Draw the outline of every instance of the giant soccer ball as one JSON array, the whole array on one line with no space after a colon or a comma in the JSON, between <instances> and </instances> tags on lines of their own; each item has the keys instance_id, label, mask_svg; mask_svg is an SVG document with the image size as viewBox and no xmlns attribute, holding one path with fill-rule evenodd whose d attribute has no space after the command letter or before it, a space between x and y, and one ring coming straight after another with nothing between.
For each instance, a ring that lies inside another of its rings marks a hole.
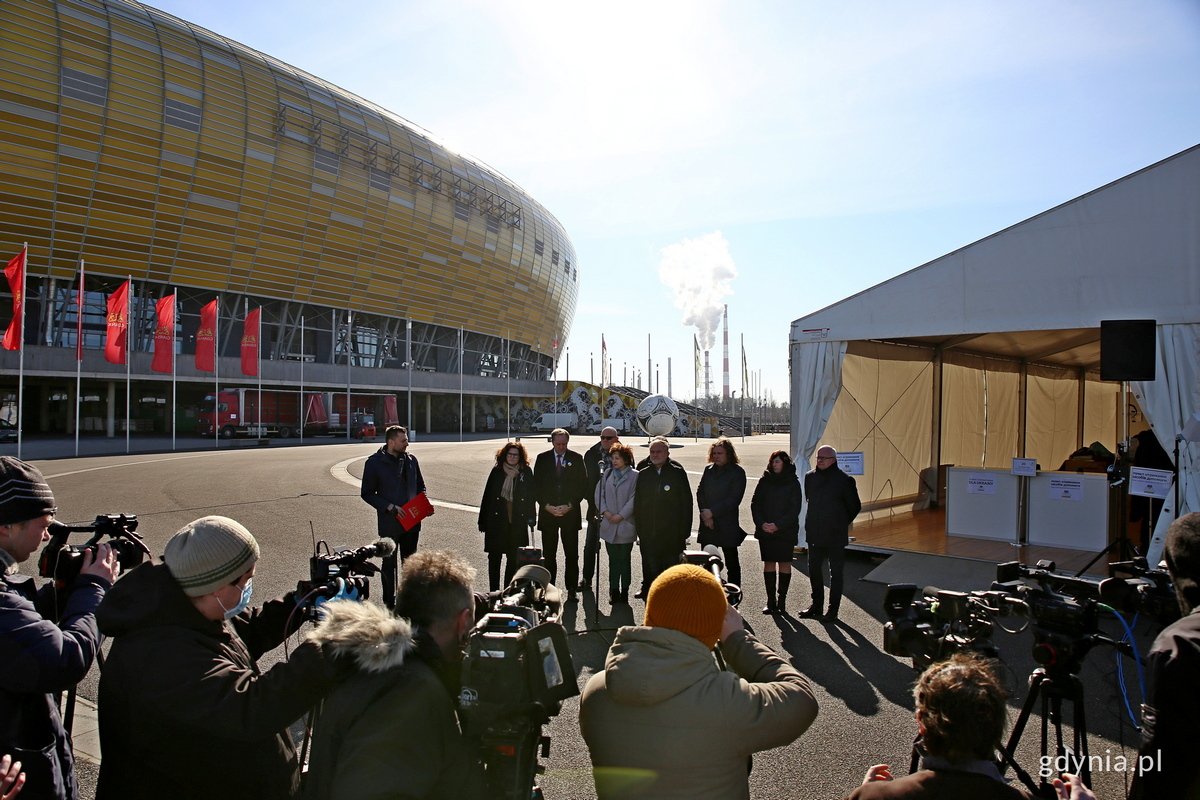
<instances>
[{"instance_id":1,"label":"giant soccer ball","mask_svg":"<svg viewBox=\"0 0 1200 800\"><path fill-rule=\"evenodd\" d=\"M650 436L667 436L675 430L679 417L679 409L675 402L665 395L655 394L647 397L640 403L636 413L637 422L643 431Z\"/></svg>"}]
</instances>

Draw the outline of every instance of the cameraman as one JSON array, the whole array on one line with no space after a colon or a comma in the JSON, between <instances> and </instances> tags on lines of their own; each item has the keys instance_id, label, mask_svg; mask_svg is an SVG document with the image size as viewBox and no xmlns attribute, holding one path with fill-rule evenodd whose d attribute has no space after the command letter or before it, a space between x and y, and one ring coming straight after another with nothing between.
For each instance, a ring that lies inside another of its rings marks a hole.
<instances>
[{"instance_id":1,"label":"cameraman","mask_svg":"<svg viewBox=\"0 0 1200 800\"><path fill-rule=\"evenodd\" d=\"M914 691L919 739L917 747L922 756L918 772L893 780L888 765L875 765L869 769L861 786L848 796L848 800L917 800L947 797L969 797L975 800L1021 800L1029 795L1005 781L994 760L1002 739L1007 721L1006 693L999 679L987 661L975 655L957 653L946 660L930 665L918 678Z\"/></svg>"},{"instance_id":2,"label":"cameraman","mask_svg":"<svg viewBox=\"0 0 1200 800\"><path fill-rule=\"evenodd\" d=\"M248 609L259 546L246 527L228 517L208 516L189 523L167 541L162 564L144 564L127 573L98 609L99 626L114 642L99 681L99 734L103 754L96 800L215 798L255 800L287 800L298 793L299 763L287 726L302 716L330 689L336 677L332 661L317 643L308 640L293 650L289 660L260 673L256 661L298 628L303 619L293 592L255 609Z\"/></svg>"},{"instance_id":3,"label":"cameraman","mask_svg":"<svg viewBox=\"0 0 1200 800\"><path fill-rule=\"evenodd\" d=\"M117 559L107 543L83 555L83 565L62 606L52 583L35 590L33 578L18 574L18 569L49 536L48 530L57 510L52 492L37 467L11 457L0 457L0 567L3 573L0 596L0 752L19 762L26 776L23 797L73 800L78 796L71 749L54 694L70 689L86 675L98 650L101 638L93 616L96 608L118 574Z\"/></svg>"},{"instance_id":4,"label":"cameraman","mask_svg":"<svg viewBox=\"0 0 1200 800\"><path fill-rule=\"evenodd\" d=\"M357 672L325 699L314 727L311 756L303 793L304 800L434 798L473 800L484 796L483 776L472 749L461 738L456 709L463 646L475 620L475 599L471 590L476 571L457 555L442 551L423 551L409 557L402 572L395 617L378 605L348 602L331 602L313 636L335 655L352 663Z\"/></svg>"},{"instance_id":5,"label":"cameraman","mask_svg":"<svg viewBox=\"0 0 1200 800\"><path fill-rule=\"evenodd\" d=\"M580 724L590 752L598 798L749 798L748 769L750 754L792 743L810 726L819 711L810 684L796 669L746 631L741 616L728 604L723 587L713 574L698 566L683 563L666 569L649 587L644 626L620 627L606 658L605 669L591 677L581 699ZM711 653L718 642L731 671L722 671Z\"/></svg>"},{"instance_id":6,"label":"cameraman","mask_svg":"<svg viewBox=\"0 0 1200 800\"><path fill-rule=\"evenodd\" d=\"M1138 762L1155 765L1149 769L1136 771L1130 798L1177 798L1184 800L1200 799L1200 763L1197 759L1197 746L1200 741L1200 588L1200 513L1189 513L1171 523L1165 542L1164 556L1183 616L1163 630L1156 638L1149 654L1150 695L1143 709L1143 741Z\"/></svg>"}]
</instances>

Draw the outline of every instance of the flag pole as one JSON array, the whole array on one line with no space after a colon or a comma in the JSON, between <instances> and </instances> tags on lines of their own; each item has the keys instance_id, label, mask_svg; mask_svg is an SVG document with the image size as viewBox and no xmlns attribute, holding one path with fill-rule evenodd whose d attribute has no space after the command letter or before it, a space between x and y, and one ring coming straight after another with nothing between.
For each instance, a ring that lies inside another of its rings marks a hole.
<instances>
[{"instance_id":1,"label":"flag pole","mask_svg":"<svg viewBox=\"0 0 1200 800\"><path fill-rule=\"evenodd\" d=\"M133 291L131 275L127 275L128 289L126 296L126 315L125 319L126 335L126 351L125 355L126 363L126 419L125 423L126 433L126 454L130 453L130 419L131 397L131 364L132 342L132 301Z\"/></svg>"},{"instance_id":2,"label":"flag pole","mask_svg":"<svg viewBox=\"0 0 1200 800\"><path fill-rule=\"evenodd\" d=\"M80 256L79 263L80 272L77 299L77 340L76 345L77 367L76 394L75 423L75 456L79 457L79 444L80 434L79 430L82 399L81 394L82 335L82 324L84 291L85 269L84 259Z\"/></svg>"},{"instance_id":3,"label":"flag pole","mask_svg":"<svg viewBox=\"0 0 1200 800\"><path fill-rule=\"evenodd\" d=\"M214 355L213 359L214 375L214 410L213 417L214 439L214 448L219 448L219 328L220 306L220 296L217 295L214 311Z\"/></svg>"},{"instance_id":4,"label":"flag pole","mask_svg":"<svg viewBox=\"0 0 1200 800\"><path fill-rule=\"evenodd\" d=\"M299 435L301 443L303 441L306 424L307 407L304 401L304 365L306 356L305 353L305 318L301 314L300 321L300 355L299 408L300 414Z\"/></svg>"},{"instance_id":5,"label":"flag pole","mask_svg":"<svg viewBox=\"0 0 1200 800\"><path fill-rule=\"evenodd\" d=\"M352 336L353 312L347 309L347 323L346 348L347 369L346 402L345 412L343 421L346 428L346 441L350 443L351 437L351 426L352 422L351 405L352 356L351 358Z\"/></svg>"},{"instance_id":6,"label":"flag pole","mask_svg":"<svg viewBox=\"0 0 1200 800\"><path fill-rule=\"evenodd\" d=\"M176 344L175 333L178 316L178 287L172 287L172 331L171 349L172 371L172 400L171 409L172 451L176 450L177 402L177 393Z\"/></svg>"},{"instance_id":7,"label":"flag pole","mask_svg":"<svg viewBox=\"0 0 1200 800\"><path fill-rule=\"evenodd\" d=\"M463 440L463 421L464 405L463 401L464 381L464 375L465 343L464 328L460 325L459 336L459 353L460 371L459 403L460 439L461 443Z\"/></svg>"},{"instance_id":8,"label":"flag pole","mask_svg":"<svg viewBox=\"0 0 1200 800\"><path fill-rule=\"evenodd\" d=\"M17 446L17 458L22 459L23 430L26 419L25 409L23 401L24 375L24 356L27 345L25 334L25 323L27 303L28 245L25 241L22 248L21 314L18 329L19 333L18 340L20 345L19 352L18 411Z\"/></svg>"},{"instance_id":9,"label":"flag pole","mask_svg":"<svg viewBox=\"0 0 1200 800\"><path fill-rule=\"evenodd\" d=\"M506 389L506 439L511 440L511 340L505 337Z\"/></svg>"},{"instance_id":10,"label":"flag pole","mask_svg":"<svg viewBox=\"0 0 1200 800\"><path fill-rule=\"evenodd\" d=\"M261 360L261 342L262 322L261 313L262 307L260 306L258 310L259 314L257 322L257 328L255 336L256 358L256 371L258 379L258 421L259 435L263 436L262 419L262 408L263 404L262 391Z\"/></svg>"}]
</instances>

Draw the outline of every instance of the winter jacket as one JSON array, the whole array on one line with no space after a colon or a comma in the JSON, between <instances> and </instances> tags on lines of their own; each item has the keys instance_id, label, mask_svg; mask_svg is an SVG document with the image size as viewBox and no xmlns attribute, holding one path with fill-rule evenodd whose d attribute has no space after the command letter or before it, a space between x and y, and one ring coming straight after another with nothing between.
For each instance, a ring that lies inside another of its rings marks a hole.
<instances>
[{"instance_id":1,"label":"winter jacket","mask_svg":"<svg viewBox=\"0 0 1200 800\"><path fill-rule=\"evenodd\" d=\"M590 521L597 521L598 511L594 503L595 488L601 477L611 467L611 459L605 448L605 442L599 440L585 451L583 457L587 482L588 516ZM613 443L609 442L609 447Z\"/></svg>"},{"instance_id":2,"label":"winter jacket","mask_svg":"<svg viewBox=\"0 0 1200 800\"><path fill-rule=\"evenodd\" d=\"M683 467L673 460L668 460L659 472L647 459L639 464L634 513L637 524L639 541L643 549L650 548L670 553L678 553L682 551L691 532L693 521L693 498L687 474Z\"/></svg>"},{"instance_id":3,"label":"winter jacket","mask_svg":"<svg viewBox=\"0 0 1200 800\"><path fill-rule=\"evenodd\" d=\"M712 511L715 526L709 529L701 522L698 539L701 546L712 544L722 547L738 547L746 536L739 523L739 508L744 496L746 485L746 473L739 464L728 464L722 467L710 463L705 468L696 491L697 504L700 510L708 509Z\"/></svg>"},{"instance_id":4,"label":"winter jacket","mask_svg":"<svg viewBox=\"0 0 1200 800\"><path fill-rule=\"evenodd\" d=\"M603 541L613 544L633 543L637 537L635 518L635 492L638 474L636 469L628 468L623 473L613 469L607 471L596 487L594 498L598 512L601 516L599 527L599 536ZM611 522L603 517L603 512L610 512L624 517L618 524Z\"/></svg>"},{"instance_id":5,"label":"winter jacket","mask_svg":"<svg viewBox=\"0 0 1200 800\"><path fill-rule=\"evenodd\" d=\"M758 482L751 500L751 511L755 526L755 538L762 540L787 540L794 546L798 543L799 521L803 495L794 464L784 463L782 472L777 474L771 469L766 470ZM768 522L778 526L776 533L765 533L761 527Z\"/></svg>"},{"instance_id":6,"label":"winter jacket","mask_svg":"<svg viewBox=\"0 0 1200 800\"><path fill-rule=\"evenodd\" d=\"M564 454L565 466L561 473L557 470L554 451L550 449L536 456L534 468L535 484L535 497L540 507L538 521L539 530L559 530L578 531L582 525L581 502L589 493L587 476L582 458L579 453L568 449ZM544 508L548 505L565 505L573 507L562 517L554 517Z\"/></svg>"},{"instance_id":7,"label":"winter jacket","mask_svg":"<svg viewBox=\"0 0 1200 800\"><path fill-rule=\"evenodd\" d=\"M32 578L12 572L0 579L0 754L5 753L20 761L27 778L21 798L64 800L74 800L78 792L73 769L73 757L54 694L69 689L85 678L102 640L93 613L111 584L107 579L89 575L79 575L61 610L61 622L54 624L54 588L48 583L38 592Z\"/></svg>"},{"instance_id":8,"label":"winter jacket","mask_svg":"<svg viewBox=\"0 0 1200 800\"><path fill-rule=\"evenodd\" d=\"M720 646L731 671L720 671L711 652L702 643L686 634L664 627L621 627L606 658L605 669L590 678L581 699L580 724L590 753L599 800L630 798L735 800L749 797L747 759L752 753L786 745L801 735L813 722L819 710L810 684L795 668L745 631L734 632Z\"/></svg>"},{"instance_id":9,"label":"winter jacket","mask_svg":"<svg viewBox=\"0 0 1200 800\"><path fill-rule=\"evenodd\" d=\"M1200 678L1200 605L1158 633L1147 658L1151 694L1143 708L1143 730L1140 757L1152 759L1156 768L1135 773L1130 797L1138 800L1167 797L1194 800L1200 797L1200 766L1195 755L1196 742L1200 739L1200 694L1197 689Z\"/></svg>"},{"instance_id":10,"label":"winter jacket","mask_svg":"<svg viewBox=\"0 0 1200 800\"><path fill-rule=\"evenodd\" d=\"M805 474L804 481L804 495L809 499L805 521L806 542L811 545L827 547L845 547L848 543L850 525L861 510L861 504L854 479L835 465L822 469L814 469Z\"/></svg>"},{"instance_id":11,"label":"winter jacket","mask_svg":"<svg viewBox=\"0 0 1200 800\"><path fill-rule=\"evenodd\" d=\"M485 796L482 773L473 751L462 738L456 715L457 686L434 641L414 630L406 619L398 618L375 604L339 601L329 603L325 617L311 636L340 661L348 661L353 673L323 701L315 723L309 768L302 793L303 800L435 800L474 800Z\"/></svg>"},{"instance_id":12,"label":"winter jacket","mask_svg":"<svg viewBox=\"0 0 1200 800\"><path fill-rule=\"evenodd\" d=\"M142 564L123 577L101 604L96 616L102 633L115 638L99 681L99 731L103 755L96 800L206 800L213 798L256 800L286 800L298 791L299 763L287 727L306 713L328 691L336 677L334 666L315 642L305 642L291 651L289 659L261 674L255 661L280 644L303 620L290 594L227 621L212 621L201 615L162 564Z\"/></svg>"},{"instance_id":13,"label":"winter jacket","mask_svg":"<svg viewBox=\"0 0 1200 800\"><path fill-rule=\"evenodd\" d=\"M427 489L416 457L406 451L398 457L388 453L385 445L367 459L364 468L360 496L377 510L378 536L398 539L402 536L419 533L421 526L419 522L407 532L396 519L394 514L387 511L388 504L400 507Z\"/></svg>"},{"instance_id":14,"label":"winter jacket","mask_svg":"<svg viewBox=\"0 0 1200 800\"><path fill-rule=\"evenodd\" d=\"M484 533L484 551L491 553L507 553L529 544L528 531L535 521L534 486L533 471L527 466L522 466L514 479L511 516L508 503L501 494L505 478L504 469L498 466L492 468L485 485L478 518L478 529Z\"/></svg>"}]
</instances>

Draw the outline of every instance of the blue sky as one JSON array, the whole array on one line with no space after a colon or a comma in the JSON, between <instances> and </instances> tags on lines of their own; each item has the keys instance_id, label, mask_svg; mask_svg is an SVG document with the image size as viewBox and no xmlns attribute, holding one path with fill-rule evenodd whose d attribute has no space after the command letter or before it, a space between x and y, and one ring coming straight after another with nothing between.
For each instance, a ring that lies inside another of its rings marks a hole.
<instances>
[{"instance_id":1,"label":"blue sky","mask_svg":"<svg viewBox=\"0 0 1200 800\"><path fill-rule=\"evenodd\" d=\"M619 380L624 362L646 369L648 333L663 392L671 358L674 397L692 396L692 318L706 305L729 305L732 387L740 390L739 337L744 335L750 364L775 400L787 400L787 342L789 322L1200 142L1200 1L1180 0L1053 2L942 0L922 2L716 2L521 0L371 0L343 6L310 0L171 0L151 4L324 78L405 117L520 184L561 220L575 244L580 271L580 302L569 339L571 377L589 379L589 353L598 361L602 332ZM720 393L720 333L712 353L714 390Z\"/></svg>"}]
</instances>

